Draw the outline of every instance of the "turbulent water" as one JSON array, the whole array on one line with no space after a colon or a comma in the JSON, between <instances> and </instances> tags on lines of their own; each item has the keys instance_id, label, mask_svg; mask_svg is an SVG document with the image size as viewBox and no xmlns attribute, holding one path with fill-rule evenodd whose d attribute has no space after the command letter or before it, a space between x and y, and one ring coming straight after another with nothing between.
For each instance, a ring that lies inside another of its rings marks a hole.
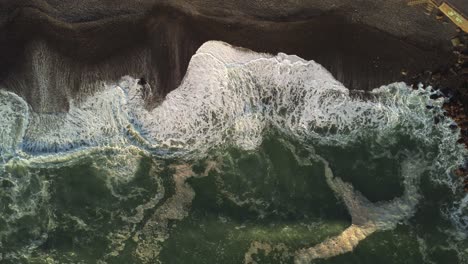
<instances>
[{"instance_id":1,"label":"turbulent water","mask_svg":"<svg viewBox=\"0 0 468 264\"><path fill-rule=\"evenodd\" d=\"M35 113L20 96L0 90L0 259L6 263L380 263L468 263L468 196L462 193L459 179L451 172L465 161L466 150L456 143L459 131L450 127L453 121L443 115L443 99L431 100L430 95L438 92L428 88L413 89L402 83L389 84L367 93L349 91L319 64L284 54L273 56L232 47L222 42L207 42L194 54L182 84L157 107L150 111L143 98L151 95L136 79L125 77L118 83L105 85L85 99L71 102L68 113Z\"/></svg>"}]
</instances>

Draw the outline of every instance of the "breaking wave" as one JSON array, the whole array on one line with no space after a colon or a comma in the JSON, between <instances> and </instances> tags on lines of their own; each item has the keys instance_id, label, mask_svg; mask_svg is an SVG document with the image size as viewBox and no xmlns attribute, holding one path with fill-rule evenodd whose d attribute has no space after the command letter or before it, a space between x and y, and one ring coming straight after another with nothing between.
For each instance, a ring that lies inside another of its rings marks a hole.
<instances>
[{"instance_id":1,"label":"breaking wave","mask_svg":"<svg viewBox=\"0 0 468 264\"><path fill-rule=\"evenodd\" d=\"M340 235L329 239L313 247L297 250L295 257L296 263L307 263L317 258L326 258L350 251L362 240L373 232L390 229L412 216L420 198L418 184L422 171L433 171L432 180L450 186L455 194L459 188L459 183L450 172L462 162L466 153L463 147L455 144L458 133L449 127L452 121L443 116L442 99L433 100L429 97L436 92L429 88L412 89L402 82L381 87L366 94L353 94L319 64L281 53L275 56L235 48L225 43L213 41L204 44L192 58L186 76L179 88L170 93L162 104L151 110L147 109L144 98L149 88L138 84L138 80L127 76L118 83L106 85L83 101L71 103L68 113L37 113L28 108L24 100L10 92L0 91L0 152L3 169L20 162L36 167L59 166L85 155L108 148L117 149L135 148L160 157L175 157L187 160L205 158L214 150L231 146L250 151L259 147L268 131L273 129L298 141L310 150L310 158L323 162L328 185L344 202L352 218L352 225ZM405 191L402 196L386 202L372 203L350 185L334 175L325 157L313 149L317 146L345 146L370 138L375 144L375 152L382 152L395 143L397 135L404 135L417 145L418 151L408 156L401 169ZM466 197L455 203L449 215L462 232L467 232ZM440 121L435 125L435 117Z\"/></svg>"}]
</instances>

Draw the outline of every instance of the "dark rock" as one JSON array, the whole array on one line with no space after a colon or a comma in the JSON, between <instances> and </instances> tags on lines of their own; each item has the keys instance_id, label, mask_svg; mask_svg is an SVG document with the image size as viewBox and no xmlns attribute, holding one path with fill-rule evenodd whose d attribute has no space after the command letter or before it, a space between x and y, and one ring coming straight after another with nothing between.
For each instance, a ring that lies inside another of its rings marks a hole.
<instances>
[{"instance_id":1,"label":"dark rock","mask_svg":"<svg viewBox=\"0 0 468 264\"><path fill-rule=\"evenodd\" d=\"M462 168L464 167L460 167L454 171L454 174L459 177L462 177L466 175L466 169Z\"/></svg>"},{"instance_id":2,"label":"dark rock","mask_svg":"<svg viewBox=\"0 0 468 264\"><path fill-rule=\"evenodd\" d=\"M147 82L145 78L143 77L142 76L138 82L138 84L143 86L147 84Z\"/></svg>"}]
</instances>

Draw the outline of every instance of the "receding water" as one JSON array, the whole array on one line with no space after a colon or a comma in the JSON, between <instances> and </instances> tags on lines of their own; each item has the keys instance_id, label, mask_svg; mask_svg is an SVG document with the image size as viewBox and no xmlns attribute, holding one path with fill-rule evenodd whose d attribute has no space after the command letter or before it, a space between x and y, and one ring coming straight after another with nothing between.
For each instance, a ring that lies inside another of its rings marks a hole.
<instances>
[{"instance_id":1,"label":"receding water","mask_svg":"<svg viewBox=\"0 0 468 264\"><path fill-rule=\"evenodd\" d=\"M35 114L20 97L0 90L0 155L0 262L5 263L435 263L468 263L468 196L462 193L459 180L451 171L463 163L466 150L456 143L458 131L450 128L451 120L442 116L441 101L428 98L434 91L422 87L414 90L401 83L380 87L364 98L353 96L320 65L283 54L275 56L240 50L218 42L208 42L193 57L186 77L180 87L169 95L164 103L151 111L145 108L137 80L125 76L119 84L108 84L98 92L71 104L69 114Z\"/></svg>"}]
</instances>

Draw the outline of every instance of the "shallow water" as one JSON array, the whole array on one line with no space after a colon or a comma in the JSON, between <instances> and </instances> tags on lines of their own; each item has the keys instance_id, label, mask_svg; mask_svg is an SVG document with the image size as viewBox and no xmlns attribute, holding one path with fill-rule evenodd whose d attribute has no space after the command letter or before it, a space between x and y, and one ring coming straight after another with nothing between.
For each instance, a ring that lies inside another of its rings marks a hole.
<instances>
[{"instance_id":1,"label":"shallow water","mask_svg":"<svg viewBox=\"0 0 468 264\"><path fill-rule=\"evenodd\" d=\"M241 50L219 42L207 42L193 57L183 83L158 107L147 111L136 79L125 77L118 84L108 84L83 100L72 102L69 113L61 114L34 113L20 97L0 90L0 113L3 124L0 130L0 258L7 263L374 263L468 263L468 197L461 192L460 182L451 172L463 162L466 151L456 143L458 131L450 129L451 120L443 117L442 100L431 100L432 89L420 87L414 90L402 83L393 84L374 90L367 97L354 96L319 64L284 54L274 56Z\"/></svg>"}]
</instances>

